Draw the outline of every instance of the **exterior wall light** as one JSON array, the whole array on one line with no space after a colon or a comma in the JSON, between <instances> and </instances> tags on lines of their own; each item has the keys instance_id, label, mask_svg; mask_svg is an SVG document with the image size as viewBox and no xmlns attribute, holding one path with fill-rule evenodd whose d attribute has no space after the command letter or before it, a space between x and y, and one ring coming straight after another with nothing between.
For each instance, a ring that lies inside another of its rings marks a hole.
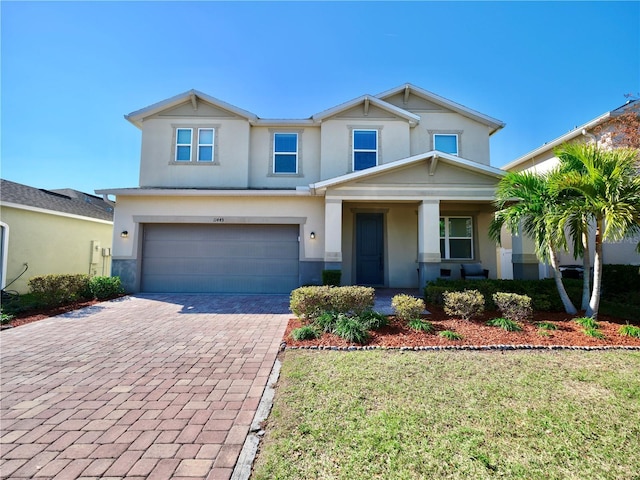
<instances>
[{"instance_id":1,"label":"exterior wall light","mask_svg":"<svg viewBox=\"0 0 640 480\"><path fill-rule=\"evenodd\" d=\"M128 236L128 232L127 230L123 230L120 235L123 238L127 238Z\"/></svg>"},{"instance_id":2,"label":"exterior wall light","mask_svg":"<svg viewBox=\"0 0 640 480\"><path fill-rule=\"evenodd\" d=\"M310 235L310 239L315 239L316 235L315 236L315 232L311 232Z\"/></svg>"}]
</instances>

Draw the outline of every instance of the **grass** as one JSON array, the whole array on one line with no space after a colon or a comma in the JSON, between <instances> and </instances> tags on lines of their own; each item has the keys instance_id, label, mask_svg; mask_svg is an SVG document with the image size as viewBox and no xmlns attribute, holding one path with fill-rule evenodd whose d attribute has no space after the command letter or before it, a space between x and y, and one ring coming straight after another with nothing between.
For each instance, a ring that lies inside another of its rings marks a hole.
<instances>
[{"instance_id":1,"label":"grass","mask_svg":"<svg viewBox=\"0 0 640 480\"><path fill-rule=\"evenodd\" d=\"M438 335L446 339L454 341L456 340L460 340L464 337L462 335L456 332L449 330L439 331Z\"/></svg>"},{"instance_id":2,"label":"grass","mask_svg":"<svg viewBox=\"0 0 640 480\"><path fill-rule=\"evenodd\" d=\"M486 322L487 325L501 328L506 331L511 332L517 332L522 331L522 327L512 320L507 318L499 317L501 318L495 318Z\"/></svg>"},{"instance_id":3,"label":"grass","mask_svg":"<svg viewBox=\"0 0 640 480\"><path fill-rule=\"evenodd\" d=\"M490 478L531 479L634 479L640 470L640 457L635 453L640 432L640 377L640 352L510 352L505 354L490 352L326 352L286 351L273 409L268 421L252 479L486 479Z\"/></svg>"}]
</instances>

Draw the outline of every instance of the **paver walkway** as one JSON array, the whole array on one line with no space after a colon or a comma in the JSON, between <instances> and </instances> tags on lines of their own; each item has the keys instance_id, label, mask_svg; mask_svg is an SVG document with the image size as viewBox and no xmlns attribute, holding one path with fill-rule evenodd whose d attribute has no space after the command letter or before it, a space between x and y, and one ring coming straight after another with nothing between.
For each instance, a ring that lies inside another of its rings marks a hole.
<instances>
[{"instance_id":1,"label":"paver walkway","mask_svg":"<svg viewBox=\"0 0 640 480\"><path fill-rule=\"evenodd\" d=\"M145 295L125 298L23 326L0 333L1 381L0 478L103 479L137 478L160 479L228 479L231 475L276 357L288 317L288 296L162 295Z\"/></svg>"}]
</instances>

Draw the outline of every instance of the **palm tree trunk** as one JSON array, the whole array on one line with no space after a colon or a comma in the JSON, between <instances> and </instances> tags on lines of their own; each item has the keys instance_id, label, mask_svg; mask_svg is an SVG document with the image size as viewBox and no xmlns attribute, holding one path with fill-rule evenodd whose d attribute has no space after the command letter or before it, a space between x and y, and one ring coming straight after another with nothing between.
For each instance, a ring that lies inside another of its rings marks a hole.
<instances>
[{"instance_id":1,"label":"palm tree trunk","mask_svg":"<svg viewBox=\"0 0 640 480\"><path fill-rule=\"evenodd\" d=\"M583 285L581 305L581 310L589 311L590 299L591 294L590 281L590 253L589 244L588 231L584 231L582 234L583 250Z\"/></svg>"},{"instance_id":2,"label":"palm tree trunk","mask_svg":"<svg viewBox=\"0 0 640 480\"><path fill-rule=\"evenodd\" d=\"M564 307L566 313L573 315L577 313L577 310L573 304L567 293L562 280L561 273L558 268L558 261L556 251L550 243L549 247L549 256L550 260L554 273L554 277L557 288L559 294Z\"/></svg>"},{"instance_id":3,"label":"palm tree trunk","mask_svg":"<svg viewBox=\"0 0 640 480\"><path fill-rule=\"evenodd\" d=\"M601 236L603 224L603 219L599 216L596 220L595 254L594 252L594 271L593 288L589 308L586 313L586 315L596 319L598 314L601 292L602 266L603 262L602 255L602 236Z\"/></svg>"}]
</instances>

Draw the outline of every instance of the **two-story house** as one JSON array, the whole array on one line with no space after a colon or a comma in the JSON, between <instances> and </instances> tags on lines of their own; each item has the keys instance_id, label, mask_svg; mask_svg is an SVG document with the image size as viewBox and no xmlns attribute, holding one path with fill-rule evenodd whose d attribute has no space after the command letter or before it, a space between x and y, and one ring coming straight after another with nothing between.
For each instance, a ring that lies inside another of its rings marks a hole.
<instances>
[{"instance_id":1,"label":"two-story house","mask_svg":"<svg viewBox=\"0 0 640 480\"><path fill-rule=\"evenodd\" d=\"M489 137L504 126L502 122L407 83L377 95L365 95L303 119L265 119L193 89L125 116L142 131L142 140L139 187L101 190L96 193L116 196L112 273L120 276L130 292L287 292L301 285L321 283L322 269L341 269L342 283L394 287L417 287L441 275L441 269L451 270L454 277L459 275L460 263L480 263L496 276L496 245L485 235L492 217L495 188L504 171L490 166Z\"/></svg>"}]
</instances>

